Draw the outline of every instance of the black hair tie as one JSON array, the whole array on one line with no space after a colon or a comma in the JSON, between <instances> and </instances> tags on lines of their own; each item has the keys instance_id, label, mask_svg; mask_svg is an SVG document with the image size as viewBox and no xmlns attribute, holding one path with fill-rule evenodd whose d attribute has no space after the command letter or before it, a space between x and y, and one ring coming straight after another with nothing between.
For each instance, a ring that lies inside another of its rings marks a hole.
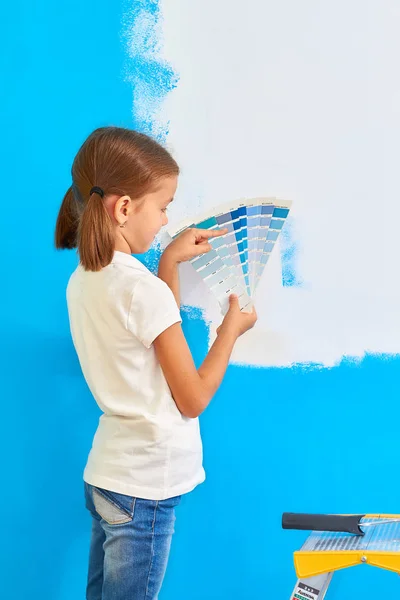
<instances>
[{"instance_id":1,"label":"black hair tie","mask_svg":"<svg viewBox=\"0 0 400 600\"><path fill-rule=\"evenodd\" d=\"M90 192L90 196L94 193L96 193L102 197L103 199L105 195L103 189L97 186L95 186L91 188Z\"/></svg>"}]
</instances>

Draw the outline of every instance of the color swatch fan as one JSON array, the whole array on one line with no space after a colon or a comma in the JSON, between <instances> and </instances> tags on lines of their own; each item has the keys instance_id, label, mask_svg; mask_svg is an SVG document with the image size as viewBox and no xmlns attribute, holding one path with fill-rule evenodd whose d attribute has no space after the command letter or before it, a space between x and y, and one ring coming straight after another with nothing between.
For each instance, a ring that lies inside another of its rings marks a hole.
<instances>
[{"instance_id":1,"label":"color swatch fan","mask_svg":"<svg viewBox=\"0 0 400 600\"><path fill-rule=\"evenodd\" d=\"M266 265L278 239L290 210L291 202L272 198L240 199L230 204L224 204L194 219L187 219L174 227L168 228L168 232L173 239L182 233L186 228L215 229L225 228L229 231L223 235L209 240L213 250L194 258L190 262L216 297L221 307L221 312L225 314L229 305L229 295L233 293L238 296L241 309L250 311L253 305L252 300Z\"/></svg>"}]
</instances>

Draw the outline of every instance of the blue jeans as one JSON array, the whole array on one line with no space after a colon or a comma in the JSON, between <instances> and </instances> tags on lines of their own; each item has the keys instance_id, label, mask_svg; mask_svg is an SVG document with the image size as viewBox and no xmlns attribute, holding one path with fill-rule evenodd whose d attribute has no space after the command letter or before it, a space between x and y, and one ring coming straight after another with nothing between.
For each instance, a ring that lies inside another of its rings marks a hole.
<instances>
[{"instance_id":1,"label":"blue jeans","mask_svg":"<svg viewBox=\"0 0 400 600\"><path fill-rule=\"evenodd\" d=\"M180 496L161 501L149 500L132 497L95 487L85 483L86 506L92 515L92 529L86 597L87 600L157 600L167 565L172 536L174 532L175 508L180 500Z\"/></svg>"}]
</instances>

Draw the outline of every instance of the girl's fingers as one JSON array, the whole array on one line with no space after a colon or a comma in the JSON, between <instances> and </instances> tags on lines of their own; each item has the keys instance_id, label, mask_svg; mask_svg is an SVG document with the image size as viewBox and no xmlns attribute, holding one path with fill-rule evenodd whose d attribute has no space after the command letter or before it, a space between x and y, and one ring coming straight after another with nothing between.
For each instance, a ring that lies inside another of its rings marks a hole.
<instances>
[{"instance_id":1,"label":"girl's fingers","mask_svg":"<svg viewBox=\"0 0 400 600\"><path fill-rule=\"evenodd\" d=\"M198 250L199 254L206 253L212 250L212 246L208 243L204 242L201 242L195 246Z\"/></svg>"},{"instance_id":2,"label":"girl's fingers","mask_svg":"<svg viewBox=\"0 0 400 600\"><path fill-rule=\"evenodd\" d=\"M205 230L203 229L195 229L195 234L202 238L203 238L207 239L217 237L226 234L228 231L227 227L222 229Z\"/></svg>"}]
</instances>

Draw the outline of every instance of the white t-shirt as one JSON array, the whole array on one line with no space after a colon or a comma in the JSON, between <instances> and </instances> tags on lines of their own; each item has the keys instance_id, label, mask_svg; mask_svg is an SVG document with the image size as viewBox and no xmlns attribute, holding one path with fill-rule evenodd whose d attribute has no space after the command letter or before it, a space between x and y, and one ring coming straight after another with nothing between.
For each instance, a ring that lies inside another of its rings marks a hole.
<instances>
[{"instance_id":1,"label":"white t-shirt","mask_svg":"<svg viewBox=\"0 0 400 600\"><path fill-rule=\"evenodd\" d=\"M67 290L67 299L72 337L84 376L93 395L102 412L84 474L84 480L92 485L127 495L154 500L161 500L189 492L206 478L202 464L202 447L198 419L191 419L182 415L176 406L152 345L155 338L174 323L182 321L174 295L166 283L154 275L134 256L116 251L110 265L97 272L87 272L79 265L71 276Z\"/></svg>"}]
</instances>

